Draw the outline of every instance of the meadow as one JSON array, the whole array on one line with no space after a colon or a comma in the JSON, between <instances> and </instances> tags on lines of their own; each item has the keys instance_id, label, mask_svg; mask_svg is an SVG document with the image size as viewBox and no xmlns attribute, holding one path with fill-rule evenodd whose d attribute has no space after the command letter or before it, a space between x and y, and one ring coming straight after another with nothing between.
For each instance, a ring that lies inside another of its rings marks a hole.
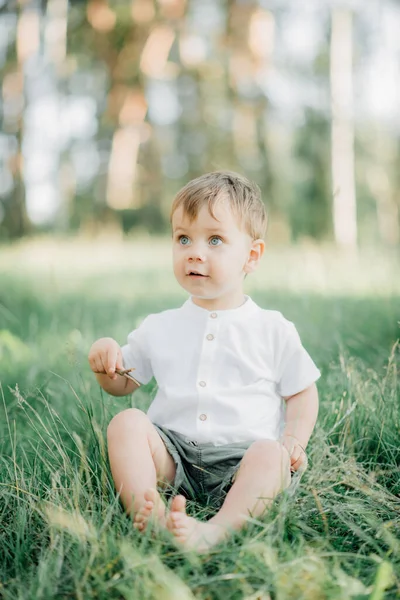
<instances>
[{"instance_id":1,"label":"meadow","mask_svg":"<svg viewBox=\"0 0 400 600\"><path fill-rule=\"evenodd\" d=\"M87 353L94 339L108 335L124 343L127 335L146 314L181 305L186 295L173 280L168 240L115 241L106 238L95 241L42 239L0 248L0 597L5 600L58 598L148 600L258 600L391 599L400 598L400 413L398 391L400 292L399 259L394 253L366 249L355 256L311 245L294 248L268 248L262 268L246 281L246 290L261 307L277 309L296 324L305 346L321 370L319 420L308 448L309 468L300 479L294 478L293 485L276 499L270 511L260 520L249 518L248 527L202 557L176 547L166 532L139 534L123 513L112 484L106 453L106 426L114 414L131 405L145 410L156 390L153 381L134 395L116 399L101 391L87 364ZM206 510L191 502L190 513L206 519Z\"/></svg>"}]
</instances>

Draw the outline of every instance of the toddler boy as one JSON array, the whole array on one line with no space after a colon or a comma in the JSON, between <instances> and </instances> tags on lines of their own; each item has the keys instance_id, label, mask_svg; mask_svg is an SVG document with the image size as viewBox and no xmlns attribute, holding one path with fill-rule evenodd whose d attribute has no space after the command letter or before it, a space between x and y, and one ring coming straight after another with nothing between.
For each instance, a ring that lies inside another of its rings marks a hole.
<instances>
[{"instance_id":1,"label":"toddler boy","mask_svg":"<svg viewBox=\"0 0 400 600\"><path fill-rule=\"evenodd\" d=\"M260 517L276 495L290 484L290 473L306 466L305 448L315 425L318 411L318 396L315 382L321 374L302 345L294 325L276 311L262 309L243 292L244 278L258 267L265 248L266 213L258 186L234 172L213 172L191 181L176 195L171 212L174 275L178 282L191 296L180 308L149 315L128 337L128 343L121 348L113 338L100 338L90 349L89 362L101 386L115 396L130 394L138 387L135 382L117 374L116 370L134 368L133 375L140 384L147 384L154 375L158 385L157 394L146 414L137 409L124 410L113 418L108 428L108 450L113 478L125 509L133 518L135 527L143 532L151 517L167 528L180 543L203 552L226 537L229 531L243 527L249 515ZM206 523L188 516L185 509L186 498L194 498L220 510ZM171 487L179 492L172 500L168 514L157 488Z\"/></svg>"}]
</instances>

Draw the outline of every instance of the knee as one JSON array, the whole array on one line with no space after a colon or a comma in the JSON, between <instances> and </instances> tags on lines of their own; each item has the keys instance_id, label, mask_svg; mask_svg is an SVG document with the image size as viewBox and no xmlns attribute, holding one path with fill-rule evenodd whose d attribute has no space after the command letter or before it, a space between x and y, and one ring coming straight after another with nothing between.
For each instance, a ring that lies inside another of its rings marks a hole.
<instances>
[{"instance_id":1,"label":"knee","mask_svg":"<svg viewBox=\"0 0 400 600\"><path fill-rule=\"evenodd\" d=\"M275 440L257 440L250 446L245 455L245 458L250 461L255 463L261 468L267 469L274 468L281 468L285 473L290 467L290 458L287 449L279 442Z\"/></svg>"},{"instance_id":2,"label":"knee","mask_svg":"<svg viewBox=\"0 0 400 600\"><path fill-rule=\"evenodd\" d=\"M145 431L149 420L146 414L142 411L136 408L133 408L122 411L113 417L108 426L107 431L107 437L108 441L118 439L124 432L128 432L134 434L138 431Z\"/></svg>"}]
</instances>

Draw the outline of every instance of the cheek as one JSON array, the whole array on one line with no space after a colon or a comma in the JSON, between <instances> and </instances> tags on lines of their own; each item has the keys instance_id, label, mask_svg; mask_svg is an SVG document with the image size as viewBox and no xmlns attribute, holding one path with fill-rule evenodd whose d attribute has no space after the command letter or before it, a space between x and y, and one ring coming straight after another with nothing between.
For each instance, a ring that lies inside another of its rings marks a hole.
<instances>
[{"instance_id":1,"label":"cheek","mask_svg":"<svg viewBox=\"0 0 400 600\"><path fill-rule=\"evenodd\" d=\"M175 273L181 269L184 261L183 262L183 257L181 252L174 250L172 260L173 258L173 268Z\"/></svg>"},{"instance_id":2,"label":"cheek","mask_svg":"<svg viewBox=\"0 0 400 600\"><path fill-rule=\"evenodd\" d=\"M232 248L229 252L225 252L221 257L221 263L225 268L228 264L232 268L236 266L241 268L245 260L244 255L240 248Z\"/></svg>"}]
</instances>

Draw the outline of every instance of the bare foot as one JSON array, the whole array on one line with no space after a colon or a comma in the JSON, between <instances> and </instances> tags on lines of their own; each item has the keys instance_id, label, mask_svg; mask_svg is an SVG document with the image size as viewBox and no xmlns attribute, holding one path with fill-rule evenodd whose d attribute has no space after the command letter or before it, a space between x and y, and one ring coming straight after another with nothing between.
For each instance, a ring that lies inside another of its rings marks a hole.
<instances>
[{"instance_id":1,"label":"bare foot","mask_svg":"<svg viewBox=\"0 0 400 600\"><path fill-rule=\"evenodd\" d=\"M142 532L145 531L147 525L150 519L153 519L164 528L166 524L165 513L165 505L160 495L156 489L149 488L144 494L145 501L134 517L134 527Z\"/></svg>"},{"instance_id":2,"label":"bare foot","mask_svg":"<svg viewBox=\"0 0 400 600\"><path fill-rule=\"evenodd\" d=\"M211 548L227 536L228 531L221 526L205 522L201 522L187 515L185 508L186 501L184 497L179 495L173 498L170 511L166 520L167 529L172 533L176 541L191 549L198 551L200 553L205 552Z\"/></svg>"}]
</instances>

